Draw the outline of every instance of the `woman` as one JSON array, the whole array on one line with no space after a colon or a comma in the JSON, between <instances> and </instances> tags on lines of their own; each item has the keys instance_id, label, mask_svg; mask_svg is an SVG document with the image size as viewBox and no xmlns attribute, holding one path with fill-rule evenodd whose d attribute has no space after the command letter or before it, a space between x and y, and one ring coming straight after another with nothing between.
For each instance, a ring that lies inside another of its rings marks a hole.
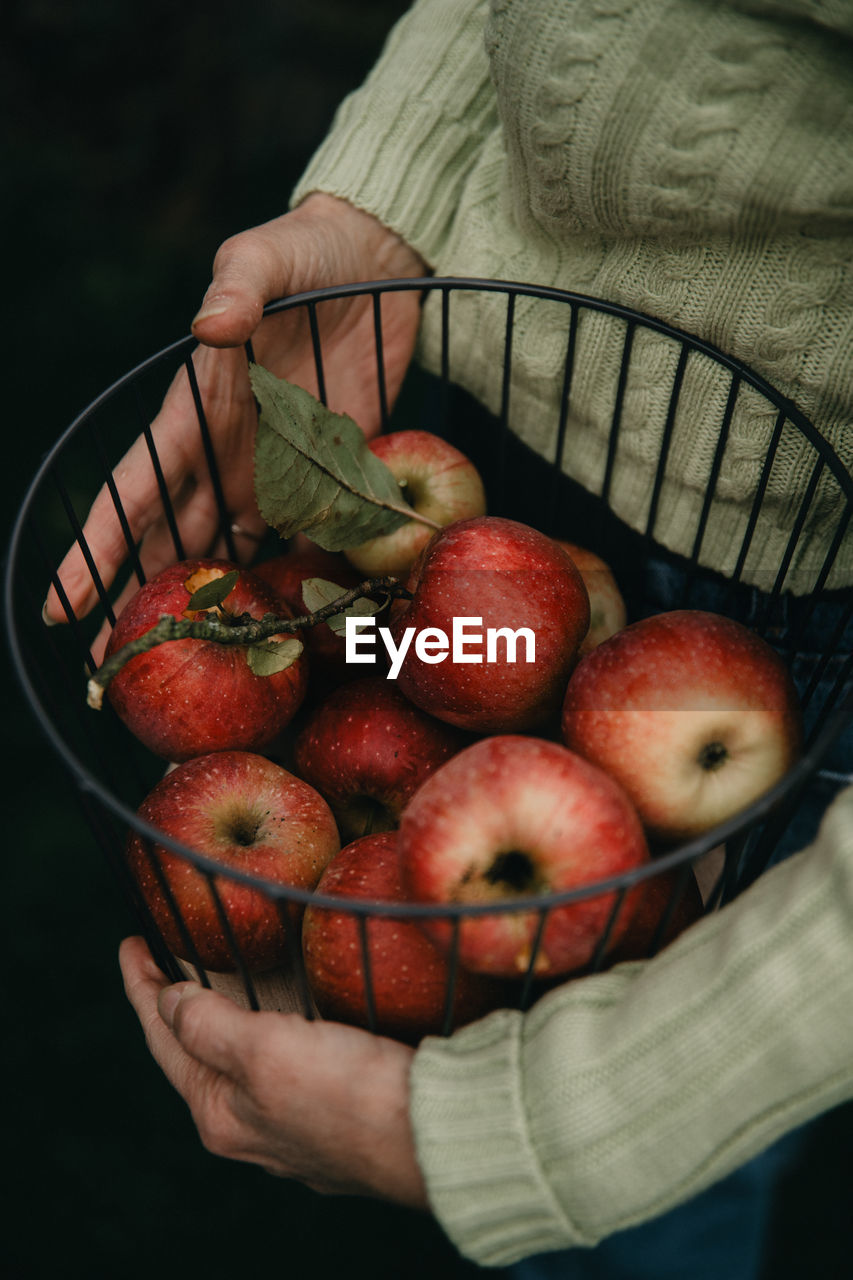
<instances>
[{"instance_id":1,"label":"woman","mask_svg":"<svg viewBox=\"0 0 853 1280\"><path fill-rule=\"evenodd\" d=\"M551 283L632 305L696 333L766 374L851 461L851 46L853 14L808 0L744 3L423 0L398 24L367 83L346 102L294 194L292 212L225 242L193 330L201 343L196 359L241 550L262 527L250 486L253 408L240 344L250 336L260 363L313 389L311 338L290 315L261 320L262 304L282 294L349 281L439 272ZM747 1163L801 1123L853 1095L853 930L853 788L846 789L813 832L828 795L818 797L799 844L814 842L655 958L557 989L526 1014L504 1011L415 1051L352 1029L241 1010L192 984L166 985L138 939L122 947L126 985L159 1062L189 1103L210 1148L328 1191L360 1191L431 1209L464 1254L487 1265L519 1264L519 1275L757 1276L771 1165ZM689 554L719 412L697 369L683 391L689 415L675 439L654 537L673 554ZM209 553L216 519L188 390L177 380L153 428L188 555ZM628 400L625 461L613 478L612 504L629 526L642 528L664 407L659 347L642 349ZM378 428L370 308L362 299L323 313L325 370L332 408L346 409L369 434ZM735 448L701 546L704 566L730 572L773 427L745 401L733 421ZM564 469L595 493L600 483L606 425L599 407L618 348L612 327L587 326ZM518 356L529 375L513 401L513 428L531 449L547 452L554 363L548 319L519 311ZM173 557L143 443L119 467L116 480L149 573ZM385 301L383 339L390 396L397 392L412 353L436 365L438 318L401 293ZM779 569L781 535L772 517L807 485L803 459L789 452L773 470L768 506L744 580L753 604ZM453 376L487 402L499 330L486 302L468 299L470 344ZM842 511L820 503L785 586L793 600L808 593ZM108 495L96 501L84 531L108 586L126 553ZM78 613L95 603L87 566L72 550L60 574ZM849 529L828 585L849 592L853 567ZM673 588L660 573L659 608Z\"/></svg>"}]
</instances>

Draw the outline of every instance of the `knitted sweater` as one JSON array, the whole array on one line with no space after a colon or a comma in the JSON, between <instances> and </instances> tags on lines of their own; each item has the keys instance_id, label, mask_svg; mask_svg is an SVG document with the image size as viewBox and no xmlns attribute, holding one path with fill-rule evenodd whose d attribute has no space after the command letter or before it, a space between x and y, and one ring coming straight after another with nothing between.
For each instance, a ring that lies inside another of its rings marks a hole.
<instances>
[{"instance_id":1,"label":"knitted sweater","mask_svg":"<svg viewBox=\"0 0 853 1280\"><path fill-rule=\"evenodd\" d=\"M852 233L853 5L842 0L743 0L738 4L685 0L420 0L396 27L371 77L343 106L292 198L321 189L369 210L404 237L439 274L525 280L604 297L669 320L750 364L794 401L853 466L853 264ZM427 1039L414 1057L411 1109L418 1151L435 1215L463 1253L485 1265L501 1265L542 1250L587 1243L661 1213L723 1176L795 1125L853 1095L853 792L850 787L828 812L816 845L771 871L727 908L697 924L655 959L560 987L525 1014L502 1010L446 1039ZM654 537L677 552L690 552L726 393L700 360L687 373ZM668 351L649 334L634 353L611 503L629 524L643 529L671 380ZM599 492L621 335L606 318L584 317L563 469ZM518 305L515 351L523 374L512 387L511 424L520 437L550 457L566 325L546 307ZM738 399L732 441L701 551L704 562L724 571L734 563L773 424L766 409L746 395ZM783 514L805 489L812 463L793 432L774 465L745 576L759 586L776 572L787 536ZM474 295L460 300L465 350L452 352L452 376L494 409L504 321L494 299ZM837 489L819 487L786 585L808 592L845 506ZM418 353L429 366L439 365L440 320L427 303ZM843 542L830 585L853 582L853 542Z\"/></svg>"},{"instance_id":2,"label":"knitted sweater","mask_svg":"<svg viewBox=\"0 0 853 1280\"><path fill-rule=\"evenodd\" d=\"M366 85L343 103L329 136L298 185L295 200L316 189L337 194L372 212L411 243L438 274L489 277L563 287L621 303L675 324L743 360L799 406L853 469L853 8L847 0L725 3L697 0L497 0L421 0L397 26ZM654 527L656 541L689 555L699 524L729 386L708 360L689 361ZM671 343L644 330L635 343L622 411L619 454L609 504L632 528L645 528L676 361ZM586 314L580 327L563 468L594 493L601 490L625 327L607 316ZM737 562L777 414L767 403L743 390L738 399L727 452L701 548L702 562L725 573ZM567 318L559 309L521 303L515 317L515 358L523 372L511 390L511 426L535 450L553 456ZM815 457L797 431L782 439L743 576L766 589L784 558L792 504L805 493ZM451 351L451 375L494 410L501 396L504 303L498 296L454 296L454 323L465 336L464 351ZM810 592L846 503L835 482L823 475L785 582L798 595ZM439 302L426 307L419 356L432 369L440 360ZM828 585L853 583L853 526Z\"/></svg>"}]
</instances>

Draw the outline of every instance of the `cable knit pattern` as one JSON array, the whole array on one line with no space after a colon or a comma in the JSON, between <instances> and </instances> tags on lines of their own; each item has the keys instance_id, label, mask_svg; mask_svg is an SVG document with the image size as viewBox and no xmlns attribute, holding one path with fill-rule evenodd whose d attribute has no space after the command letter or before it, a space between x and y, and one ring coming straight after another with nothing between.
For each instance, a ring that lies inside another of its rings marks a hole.
<instances>
[{"instance_id":1,"label":"cable knit pattern","mask_svg":"<svg viewBox=\"0 0 853 1280\"><path fill-rule=\"evenodd\" d=\"M751 366L800 407L853 470L853 234L853 49L850 5L809 0L721 2L658 0L420 0L399 26L368 83L343 105L334 128L293 195L326 189L370 210L410 241L438 273L529 281L600 296L674 323ZM693 552L729 389L728 377L703 357L690 356L653 532L657 541L685 555ZM667 339L644 332L634 344L609 503L630 526L645 529L676 357ZM622 323L589 313L582 317L563 468L595 493L602 489L624 332ZM735 567L777 416L764 399L746 386L739 393L711 513L698 551L702 562L726 572ZM534 449L553 457L568 319L564 310L521 301L517 306L510 425ZM791 427L784 429L743 574L747 581L766 588L787 553L791 514L807 492L816 458L813 446ZM464 295L453 298L454 321L466 339L452 354L452 376L495 411L500 406L505 304L498 296ZM846 503L837 480L828 471L820 479L784 584L796 594L812 590ZM440 310L435 299L425 309L419 356L438 369L441 350ZM832 568L830 586L853 584L853 529Z\"/></svg>"}]
</instances>

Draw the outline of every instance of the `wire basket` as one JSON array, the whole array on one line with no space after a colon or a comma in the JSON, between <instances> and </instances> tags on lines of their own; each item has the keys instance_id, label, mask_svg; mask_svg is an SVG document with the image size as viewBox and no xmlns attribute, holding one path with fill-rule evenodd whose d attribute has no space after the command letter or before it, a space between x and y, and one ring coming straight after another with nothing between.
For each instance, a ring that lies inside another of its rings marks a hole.
<instances>
[{"instance_id":1,"label":"wire basket","mask_svg":"<svg viewBox=\"0 0 853 1280\"><path fill-rule=\"evenodd\" d=\"M430 278L366 283L294 296L269 305L267 314L299 309L309 324L321 400L328 399L322 337L324 308L343 298L362 296L373 309L377 392L384 428L419 427L447 437L473 459L484 478L491 512L517 518L594 550L613 566L633 619L649 611L647 569L665 550L670 502L668 464L691 443L682 407L686 387L701 388L703 409L715 422L715 450L698 468L692 553L679 559L684 607L709 570L703 549L709 528L725 507L742 420L763 424L766 446L751 476L752 500L737 534L725 580L714 578L728 602L750 587L752 550L765 521L772 518L779 548L778 567L762 586L763 609L753 628L773 642L779 612L796 577L796 625L788 628L783 657L793 669L808 642L809 621L824 600L838 601L833 583L853 507L853 480L832 448L798 409L742 363L667 324L617 305L555 289L487 280ZM127 539L129 574L145 580L111 473L128 446L141 434L147 439L178 561L185 557L149 425L176 371L188 378L219 504L220 530L230 557L236 556L203 401L193 366L194 340L188 336L150 357L104 392L70 425L46 457L21 506L11 539L5 585L8 638L16 674L36 718L74 783L88 824L137 915L157 961L173 981L188 975L223 989L249 1008L295 1009L317 1016L302 964L297 912L308 902L353 913L364 977L364 1026L378 1027L372 980L374 922L440 917L449 921L451 939L441 1032L452 1028L461 920L495 910L536 912L541 930L555 907L605 894L612 905L587 972L606 964L608 937L628 893L642 881L666 874L674 888L648 953L660 947L689 876L701 869L704 910L711 911L730 899L765 869L807 785L853 712L852 662L833 662L843 629L853 616L853 591L802 695L807 728L805 752L785 778L741 814L634 871L573 891L500 904L430 904L350 900L319 896L231 871L142 822L135 812L164 769L107 709L96 715L86 706L84 673L93 636L114 613L81 531L95 492L108 483ZM181 961L168 949L127 869L124 851L129 830L191 862L205 878L235 959L233 975L206 972L173 899L176 924L186 943ZM275 974L250 974L237 945L219 887L231 879L263 893L277 913L289 956ZM389 413L382 343L383 304L390 292L417 290L423 306L423 360L434 372L413 368L393 411ZM48 630L40 617L48 582L61 590L56 567L75 538L87 559L101 604L88 616ZM632 415L658 414L658 441L643 528L630 527L620 514L622 480L635 466ZM578 460L572 450L572 422L589 413L585 398L603 378L609 389L609 411L595 423L599 453ZM800 499L769 511L776 459L794 451L808 479ZM546 406L538 440L521 441L512 429L515 400L539 396ZM821 563L802 567L813 521L831 511L836 534ZM538 996L534 947L528 971L501 996L523 1008ZM464 387L455 368L463 342L472 374Z\"/></svg>"}]
</instances>

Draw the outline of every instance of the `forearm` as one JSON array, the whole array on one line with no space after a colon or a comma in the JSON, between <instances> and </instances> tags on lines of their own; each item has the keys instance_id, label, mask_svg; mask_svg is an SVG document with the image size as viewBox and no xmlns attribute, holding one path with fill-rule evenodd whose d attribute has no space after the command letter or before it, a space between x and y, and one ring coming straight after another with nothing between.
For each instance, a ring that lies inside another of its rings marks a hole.
<instances>
[{"instance_id":1,"label":"forearm","mask_svg":"<svg viewBox=\"0 0 853 1280\"><path fill-rule=\"evenodd\" d=\"M830 811L815 846L769 873L731 906L695 926L656 959L567 985L546 997L526 1015L502 1011L445 1041L427 1040L414 1059L411 1107L417 1146L432 1205L448 1234L465 1254L484 1264L506 1264L531 1252L590 1243L660 1214L724 1176L796 1125L853 1095L853 793L850 788Z\"/></svg>"},{"instance_id":2,"label":"forearm","mask_svg":"<svg viewBox=\"0 0 853 1280\"><path fill-rule=\"evenodd\" d=\"M362 87L342 102L329 133L298 183L291 199L295 205L314 190L336 195L374 214L432 264L440 250L467 174L480 152L484 137L497 126L496 106L484 44L484 25L488 7L484 0L420 0L396 25L379 60Z\"/></svg>"}]
</instances>

